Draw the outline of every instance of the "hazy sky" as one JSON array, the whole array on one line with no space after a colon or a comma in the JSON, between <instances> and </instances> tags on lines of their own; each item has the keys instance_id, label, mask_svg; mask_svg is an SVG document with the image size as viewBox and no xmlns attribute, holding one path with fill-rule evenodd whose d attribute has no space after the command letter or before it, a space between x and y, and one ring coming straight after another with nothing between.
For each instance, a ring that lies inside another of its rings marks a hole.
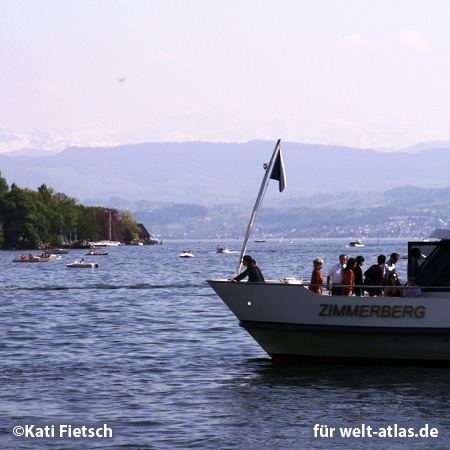
<instances>
[{"instance_id":1,"label":"hazy sky","mask_svg":"<svg viewBox=\"0 0 450 450\"><path fill-rule=\"evenodd\" d=\"M450 2L443 0L354 0L222 0L123 0L0 0L0 126L18 134L52 132L81 144L104 144L198 140L231 142L263 139L373 147L398 148L429 140L450 139Z\"/></svg>"}]
</instances>

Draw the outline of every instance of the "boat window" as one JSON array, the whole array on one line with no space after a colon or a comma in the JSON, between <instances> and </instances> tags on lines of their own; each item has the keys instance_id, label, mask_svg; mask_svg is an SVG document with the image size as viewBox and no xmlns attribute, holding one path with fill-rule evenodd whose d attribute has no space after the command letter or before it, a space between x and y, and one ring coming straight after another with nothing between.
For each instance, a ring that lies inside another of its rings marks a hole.
<instances>
[{"instance_id":1,"label":"boat window","mask_svg":"<svg viewBox=\"0 0 450 450\"><path fill-rule=\"evenodd\" d=\"M416 283L420 286L439 286L441 287L450 286L450 241L446 240L437 242L410 242L408 245L408 275L415 275L416 279Z\"/></svg>"}]
</instances>

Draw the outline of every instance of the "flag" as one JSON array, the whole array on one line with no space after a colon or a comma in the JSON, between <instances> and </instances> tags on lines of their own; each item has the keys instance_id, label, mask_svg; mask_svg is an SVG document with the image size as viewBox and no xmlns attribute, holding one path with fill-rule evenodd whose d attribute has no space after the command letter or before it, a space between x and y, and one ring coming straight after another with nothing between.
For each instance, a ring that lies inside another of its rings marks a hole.
<instances>
[{"instance_id":1,"label":"flag","mask_svg":"<svg viewBox=\"0 0 450 450\"><path fill-rule=\"evenodd\" d=\"M270 179L278 180L279 182L279 191L281 192L285 189L286 185L286 181L284 167L281 152L281 150L280 150L273 165L272 171L271 172Z\"/></svg>"}]
</instances>

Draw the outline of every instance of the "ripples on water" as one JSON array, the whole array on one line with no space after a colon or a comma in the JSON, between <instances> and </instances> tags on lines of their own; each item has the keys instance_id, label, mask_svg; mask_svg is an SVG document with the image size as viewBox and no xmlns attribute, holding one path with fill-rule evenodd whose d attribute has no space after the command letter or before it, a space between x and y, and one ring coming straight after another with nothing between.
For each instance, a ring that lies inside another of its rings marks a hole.
<instances>
[{"instance_id":1,"label":"ripples on water","mask_svg":"<svg viewBox=\"0 0 450 450\"><path fill-rule=\"evenodd\" d=\"M111 249L108 256L84 257L100 263L100 269L67 269L65 264L84 254L75 250L61 260L38 264L11 264L18 252L0 252L0 297L1 351L0 382L2 386L0 440L4 449L183 449L187 448L234 449L412 448L410 442L317 440L312 439L312 428L315 422L328 425L374 423L386 426L396 423L405 426L432 424L444 432L449 420L448 403L450 372L446 369L296 365L275 365L246 332L205 282L207 278L229 278L236 269L238 254L214 254L217 243L239 252L242 241L166 242L162 246L132 247ZM375 261L378 253L406 253L406 241L371 241L363 248L351 249L341 240L299 240L292 244L268 241L264 244L250 243L248 253L252 254L268 279L296 276L308 279L312 269L312 260L319 255L325 259L325 273L341 252L365 255L367 267ZM12 437L12 427L26 423L48 424L65 422L75 424L108 424L114 428L114 440L29 440ZM415 441L414 448L449 448L450 440L443 438L435 443ZM190 248L196 254L194 259L179 259L179 253ZM399 271L404 278L407 262L401 259Z\"/></svg>"}]
</instances>

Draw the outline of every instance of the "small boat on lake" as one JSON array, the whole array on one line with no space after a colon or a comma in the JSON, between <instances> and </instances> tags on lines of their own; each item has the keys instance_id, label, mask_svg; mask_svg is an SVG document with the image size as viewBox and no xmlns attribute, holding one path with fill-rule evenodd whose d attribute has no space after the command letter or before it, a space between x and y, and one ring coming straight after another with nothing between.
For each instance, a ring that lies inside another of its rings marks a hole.
<instances>
[{"instance_id":1,"label":"small boat on lake","mask_svg":"<svg viewBox=\"0 0 450 450\"><path fill-rule=\"evenodd\" d=\"M97 248L100 247L118 247L122 245L122 243L117 241L106 240L102 240L94 243L91 243L91 247Z\"/></svg>"},{"instance_id":2,"label":"small boat on lake","mask_svg":"<svg viewBox=\"0 0 450 450\"><path fill-rule=\"evenodd\" d=\"M50 259L48 258L43 258L36 256L32 256L34 257L18 258L13 259L13 262L26 263L33 263L46 262Z\"/></svg>"},{"instance_id":3,"label":"small boat on lake","mask_svg":"<svg viewBox=\"0 0 450 450\"><path fill-rule=\"evenodd\" d=\"M45 250L45 253L50 254L67 254L69 253L69 249L57 248L59 249L53 249Z\"/></svg>"},{"instance_id":4,"label":"small boat on lake","mask_svg":"<svg viewBox=\"0 0 450 450\"><path fill-rule=\"evenodd\" d=\"M183 251L179 256L182 258L193 258L194 256L194 255L190 250L188 251Z\"/></svg>"},{"instance_id":5,"label":"small boat on lake","mask_svg":"<svg viewBox=\"0 0 450 450\"><path fill-rule=\"evenodd\" d=\"M362 244L361 240L356 240L349 243L350 248L351 247L364 247L364 244Z\"/></svg>"},{"instance_id":6,"label":"small boat on lake","mask_svg":"<svg viewBox=\"0 0 450 450\"><path fill-rule=\"evenodd\" d=\"M99 266L99 264L97 263L93 263L85 262L84 259L78 259L73 263L67 264L65 265L69 268L98 268Z\"/></svg>"},{"instance_id":7,"label":"small boat on lake","mask_svg":"<svg viewBox=\"0 0 450 450\"><path fill-rule=\"evenodd\" d=\"M216 252L219 253L231 253L229 249L225 246L222 247L219 245L218 244Z\"/></svg>"},{"instance_id":8,"label":"small boat on lake","mask_svg":"<svg viewBox=\"0 0 450 450\"><path fill-rule=\"evenodd\" d=\"M99 252L95 250L91 250L90 252L85 253L85 255L92 256L100 256L107 255L110 253L106 252Z\"/></svg>"},{"instance_id":9,"label":"small boat on lake","mask_svg":"<svg viewBox=\"0 0 450 450\"><path fill-rule=\"evenodd\" d=\"M260 227L260 237L256 239L255 240L254 242L258 243L262 243L267 242L265 241L267 240L263 239L262 234L262 230Z\"/></svg>"},{"instance_id":10,"label":"small boat on lake","mask_svg":"<svg viewBox=\"0 0 450 450\"><path fill-rule=\"evenodd\" d=\"M51 254L45 253L47 254L40 255L41 259L52 260L61 260L62 258L62 256L61 255Z\"/></svg>"}]
</instances>

